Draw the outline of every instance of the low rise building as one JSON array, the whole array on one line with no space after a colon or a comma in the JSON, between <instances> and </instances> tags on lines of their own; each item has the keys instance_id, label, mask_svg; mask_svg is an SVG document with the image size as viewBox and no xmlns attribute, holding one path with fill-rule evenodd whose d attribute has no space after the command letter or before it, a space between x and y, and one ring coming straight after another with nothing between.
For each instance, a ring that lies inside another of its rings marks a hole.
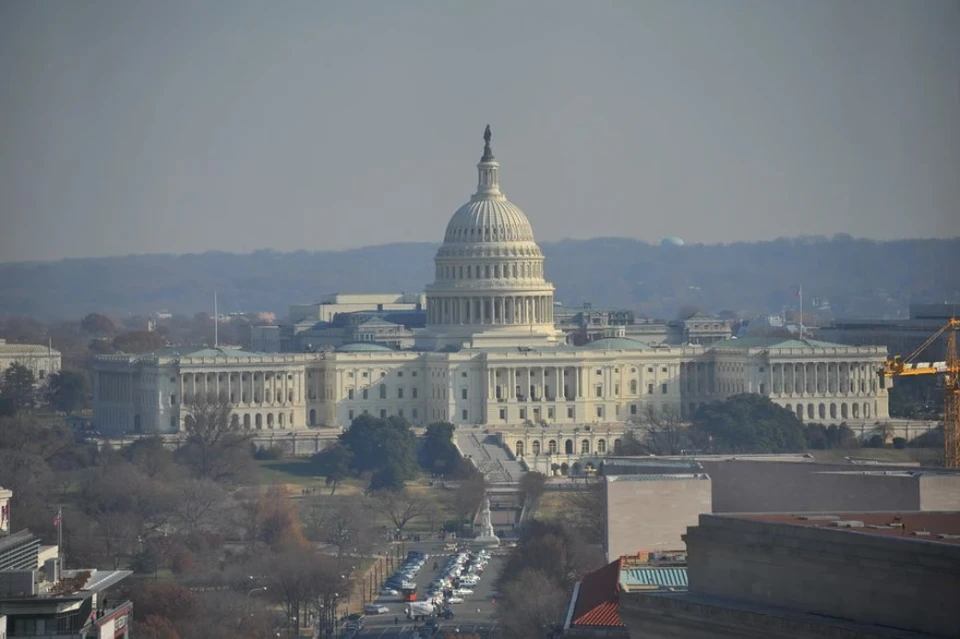
<instances>
[{"instance_id":1,"label":"low rise building","mask_svg":"<svg viewBox=\"0 0 960 639\"><path fill-rule=\"evenodd\" d=\"M812 514L749 514L703 515L685 536L689 583L687 592L656 592L622 595L618 612L633 637L648 639L684 638L695 639L717 638L798 639L829 636L866 638L955 637L960 625L960 579L960 512L835 512Z\"/></svg>"},{"instance_id":2,"label":"low rise building","mask_svg":"<svg viewBox=\"0 0 960 639\"><path fill-rule=\"evenodd\" d=\"M42 382L48 376L59 372L61 368L61 353L48 345L41 345L14 343L9 343L4 339L0 338L0 375L13 364L21 364L31 371L38 382Z\"/></svg>"}]
</instances>

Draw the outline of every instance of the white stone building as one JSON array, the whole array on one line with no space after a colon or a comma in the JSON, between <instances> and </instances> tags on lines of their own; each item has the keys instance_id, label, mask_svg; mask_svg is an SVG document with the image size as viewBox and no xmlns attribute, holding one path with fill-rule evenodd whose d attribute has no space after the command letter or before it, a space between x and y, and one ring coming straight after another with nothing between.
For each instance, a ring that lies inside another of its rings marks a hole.
<instances>
[{"instance_id":1,"label":"white stone building","mask_svg":"<svg viewBox=\"0 0 960 639\"><path fill-rule=\"evenodd\" d=\"M29 344L7 343L5 339L0 338L0 374L15 363L23 365L32 371L38 382L42 382L47 376L59 372L61 368L61 353L47 346Z\"/></svg>"},{"instance_id":2,"label":"white stone building","mask_svg":"<svg viewBox=\"0 0 960 639\"><path fill-rule=\"evenodd\" d=\"M579 426L622 433L624 423L649 405L681 411L739 392L758 392L786 405L818 406L840 392L851 392L846 380L856 371L858 382L883 361L882 349L842 347L807 341L795 348L762 346L746 348L747 340L714 344L654 345L626 337L609 337L570 347L554 322L554 287L543 278L543 258L526 215L499 191L498 169L487 138L475 195L453 215L435 259L436 277L426 290L427 327L415 333L413 349L395 349L378 343L356 342L322 353L250 353L212 349L183 353L99 357L95 363L94 423L102 432L175 431L183 417L178 403L185 393L211 390L230 393L242 425L257 429L292 429L314 426L345 427L362 412L379 417L398 415L419 426L443 420L462 425L481 425L498 429L543 421L567 431ZM793 394L783 391L785 378L770 375L769 362L778 370L829 363L839 367L842 391L824 382ZM886 391L867 382L848 400L850 416L854 399L873 415L886 415ZM369 296L339 296L336 303L370 305ZM597 436L575 439L576 452L588 439L591 453L601 447ZM325 313L321 304L303 310L312 321ZM534 442L524 440L525 455L533 454ZM419 304L418 298L402 299L397 304ZM567 437L557 437L558 446L566 446ZM550 439L538 442L545 453ZM602 447L613 452L609 440Z\"/></svg>"}]
</instances>

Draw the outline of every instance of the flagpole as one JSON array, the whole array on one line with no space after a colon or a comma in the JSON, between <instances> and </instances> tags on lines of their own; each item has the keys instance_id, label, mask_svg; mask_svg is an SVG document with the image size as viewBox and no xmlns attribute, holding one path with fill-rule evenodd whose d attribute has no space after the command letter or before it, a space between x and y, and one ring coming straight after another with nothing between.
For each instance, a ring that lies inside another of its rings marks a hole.
<instances>
[{"instance_id":1,"label":"flagpole","mask_svg":"<svg viewBox=\"0 0 960 639\"><path fill-rule=\"evenodd\" d=\"M799 287L799 336L800 340L803 340L803 298L802 283Z\"/></svg>"},{"instance_id":2,"label":"flagpole","mask_svg":"<svg viewBox=\"0 0 960 639\"><path fill-rule=\"evenodd\" d=\"M58 536L58 554L59 570L61 574L64 569L64 556L62 530L63 530L62 521L62 506L58 506L57 522Z\"/></svg>"},{"instance_id":3,"label":"flagpole","mask_svg":"<svg viewBox=\"0 0 960 639\"><path fill-rule=\"evenodd\" d=\"M214 295L214 322L215 320L214 348L218 348L218 315L217 294L215 290Z\"/></svg>"}]
</instances>

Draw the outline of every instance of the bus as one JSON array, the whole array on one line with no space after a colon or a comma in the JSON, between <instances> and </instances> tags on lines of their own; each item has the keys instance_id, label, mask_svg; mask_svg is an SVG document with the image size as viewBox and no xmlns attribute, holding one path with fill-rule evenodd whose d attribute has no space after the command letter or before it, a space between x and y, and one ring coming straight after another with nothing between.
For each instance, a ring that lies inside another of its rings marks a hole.
<instances>
[{"instance_id":1,"label":"bus","mask_svg":"<svg viewBox=\"0 0 960 639\"><path fill-rule=\"evenodd\" d=\"M417 591L416 586L412 588L402 588L402 595L403 601L412 602L417 600Z\"/></svg>"}]
</instances>

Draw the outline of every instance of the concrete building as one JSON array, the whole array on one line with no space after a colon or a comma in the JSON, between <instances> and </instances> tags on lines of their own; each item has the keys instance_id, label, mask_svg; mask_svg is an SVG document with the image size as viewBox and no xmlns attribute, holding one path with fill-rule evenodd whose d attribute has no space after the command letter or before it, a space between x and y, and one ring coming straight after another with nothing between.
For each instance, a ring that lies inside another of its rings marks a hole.
<instances>
[{"instance_id":1,"label":"concrete building","mask_svg":"<svg viewBox=\"0 0 960 639\"><path fill-rule=\"evenodd\" d=\"M783 514L702 515L686 535L689 591L640 593L620 596L619 615L630 630L630 636L647 639L756 638L856 637L861 638L956 637L960 624L960 579L960 513L852 512L811 515Z\"/></svg>"},{"instance_id":2,"label":"concrete building","mask_svg":"<svg viewBox=\"0 0 960 639\"><path fill-rule=\"evenodd\" d=\"M696 315L675 328L678 343L608 336L571 347L556 324L553 285L544 279L544 259L527 216L499 190L499 166L486 135L475 194L451 218L435 260L435 278L423 296L336 295L315 304L291 307L291 333L284 327L259 329L257 346L273 354L207 349L173 355L166 351L144 356L104 356L95 359L94 426L103 432L171 432L183 417L175 402L195 388L230 392L243 425L253 428L347 427L357 415L400 416L419 426L438 421L503 428L542 422L564 427L617 428L649 406L681 412L732 394L735 388L767 395L807 415L809 407L845 405L849 420L886 413L886 390L866 384L854 389L847 380L868 380L880 352L811 342L792 347L746 349L703 344L725 335L724 323ZM830 391L826 364L840 387ZM811 380L805 388L797 386L802 378ZM779 367L773 376L765 366Z\"/></svg>"},{"instance_id":3,"label":"concrete building","mask_svg":"<svg viewBox=\"0 0 960 639\"><path fill-rule=\"evenodd\" d=\"M105 596L110 589L132 574L128 571L86 569L82 570L62 570L57 546L42 546L39 539L25 529L12 533L9 525L11 492L0 487L0 512L6 512L6 527L0 526L0 639L23 637L47 639L128 639L133 626L132 602Z\"/></svg>"},{"instance_id":4,"label":"concrete building","mask_svg":"<svg viewBox=\"0 0 960 639\"><path fill-rule=\"evenodd\" d=\"M852 467L848 465L770 461L716 460L701 459L700 463L711 478L712 495L710 509L701 512L725 513L748 512L811 512L837 510L882 510L927 511L960 510L960 473L945 471L888 467Z\"/></svg>"},{"instance_id":5,"label":"concrete building","mask_svg":"<svg viewBox=\"0 0 960 639\"><path fill-rule=\"evenodd\" d=\"M48 346L14 343L9 343L4 339L0 338L0 376L8 368L15 363L20 364L28 368L40 383L48 376L61 370L61 353Z\"/></svg>"},{"instance_id":6,"label":"concrete building","mask_svg":"<svg viewBox=\"0 0 960 639\"><path fill-rule=\"evenodd\" d=\"M883 345L890 353L906 356L915 350L952 317L960 317L960 303L942 303L938 304L911 304L909 308L909 317L905 319L838 319L828 326L818 329L818 336L827 339L845 344L858 345ZM939 343L933 345L923 359L927 361L938 361L943 359L944 338Z\"/></svg>"},{"instance_id":7,"label":"concrete building","mask_svg":"<svg viewBox=\"0 0 960 639\"><path fill-rule=\"evenodd\" d=\"M604 477L604 509L605 527L604 550L607 560L641 551L683 550L682 536L689 526L695 525L701 513L711 512L711 478L704 472L669 473L655 473Z\"/></svg>"}]
</instances>

